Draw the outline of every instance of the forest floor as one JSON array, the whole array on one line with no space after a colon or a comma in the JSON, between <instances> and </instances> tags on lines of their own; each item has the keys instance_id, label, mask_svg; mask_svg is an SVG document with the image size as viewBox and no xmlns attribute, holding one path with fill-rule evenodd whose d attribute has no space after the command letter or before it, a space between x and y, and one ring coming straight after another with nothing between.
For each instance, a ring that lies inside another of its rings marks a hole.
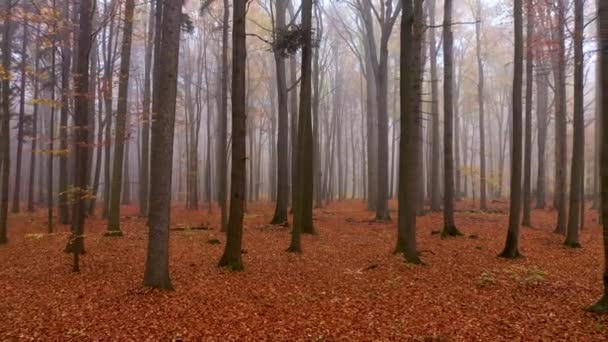
<instances>
[{"instance_id":1,"label":"forest floor","mask_svg":"<svg viewBox=\"0 0 608 342\"><path fill-rule=\"evenodd\" d=\"M493 203L497 212L485 213L474 210L471 203L459 203L455 221L466 236L444 240L432 232L442 228L441 213L429 214L418 219L418 243L425 266L410 265L391 253L396 239L396 212L392 213L394 222L386 224L370 221L373 213L366 211L361 201L345 201L315 211L316 235L303 237L303 254L296 255L285 252L290 240L289 228L269 226L274 207L266 203L251 204L246 216L243 246L245 272L232 273L216 267L224 247L225 238L218 228L218 208L210 216L206 209L187 211L180 207L174 207L170 251L170 270L175 292L166 292L141 288L147 240L145 221L137 217L135 208L125 206L122 221L123 237L102 237L106 222L100 219L87 220L85 245L87 253L81 260L81 274L71 273L71 258L62 252L67 240L67 227L61 226L57 234L47 235L45 211L12 215L9 221L9 244L0 247L0 341L50 340L54 341L115 340L237 341L262 340L285 341L505 341L608 340L608 317L595 316L583 310L601 295L602 250L600 226L596 222L597 212L589 210L581 237L582 249L569 249L562 245L563 237L552 233L556 216L553 211L533 211L533 228L522 228L520 248L525 257L514 261L496 258L505 241L507 221L505 204ZM211 230L187 229L204 225Z\"/></svg>"}]
</instances>

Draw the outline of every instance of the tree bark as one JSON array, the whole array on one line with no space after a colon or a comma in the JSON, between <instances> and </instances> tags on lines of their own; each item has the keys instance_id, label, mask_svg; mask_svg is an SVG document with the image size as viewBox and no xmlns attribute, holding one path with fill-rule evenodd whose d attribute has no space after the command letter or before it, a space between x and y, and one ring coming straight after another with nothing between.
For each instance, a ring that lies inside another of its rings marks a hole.
<instances>
[{"instance_id":1,"label":"tree bark","mask_svg":"<svg viewBox=\"0 0 608 342\"><path fill-rule=\"evenodd\" d=\"M223 7L222 47L221 56L221 102L220 111L218 117L218 124L219 128L217 149L218 177L218 200L221 212L220 217L221 231L227 231L228 219L228 212L227 195L228 189L227 178L228 170L227 159L228 149L227 144L228 96L228 81L229 73L228 50L229 19L230 13L229 4L229 0L223 0Z\"/></svg>"},{"instance_id":2,"label":"tree bark","mask_svg":"<svg viewBox=\"0 0 608 342\"><path fill-rule=\"evenodd\" d=\"M571 169L570 194L569 203L569 215L567 229L567 235L564 244L570 247L577 248L581 247L579 240L579 218L581 213L580 208L581 204L584 200L581 195L584 187L583 179L584 175L584 148L585 141L584 128L584 66L583 45L584 23L584 5L582 0L574 0L574 10L575 28L573 36L574 48L574 97L573 120L573 139Z\"/></svg>"},{"instance_id":3,"label":"tree bark","mask_svg":"<svg viewBox=\"0 0 608 342\"><path fill-rule=\"evenodd\" d=\"M555 180L555 191L554 204L557 208L558 214L557 223L555 233L566 234L567 216L567 210L566 206L567 198L567 170L565 166L567 163L567 124L566 101L566 80L565 69L566 65L565 56L565 8L564 0L559 0L557 5L558 11L558 27L554 37L557 43L557 51L554 51L556 56L554 62L555 94L555 114L556 118L555 129L555 149L556 153L555 166L556 175Z\"/></svg>"},{"instance_id":4,"label":"tree bark","mask_svg":"<svg viewBox=\"0 0 608 342\"><path fill-rule=\"evenodd\" d=\"M114 161L112 165L112 181L110 199L110 206L109 217L106 236L121 236L120 223L120 208L122 191L123 169L123 165L125 158L125 142L127 138L127 106L129 82L129 74L132 39L134 9L135 7L134 0L126 0L123 27L123 39L121 53L121 63L120 68L118 97L116 121L116 135L114 147Z\"/></svg>"},{"instance_id":5,"label":"tree bark","mask_svg":"<svg viewBox=\"0 0 608 342\"><path fill-rule=\"evenodd\" d=\"M271 222L273 224L286 224L288 219L289 192L288 167L288 136L289 124L287 96L287 88L285 66L285 56L279 51L275 49L274 54L276 71L277 91L278 123L277 153L276 188L276 205L274 215ZM275 29L279 34L283 34L286 26L285 20L286 10L287 9L286 0L276 0L276 12ZM277 38L275 32L275 42Z\"/></svg>"},{"instance_id":6,"label":"tree bark","mask_svg":"<svg viewBox=\"0 0 608 342\"><path fill-rule=\"evenodd\" d=\"M312 14L313 0L302 0L302 23L303 39L301 73L300 101L299 110L297 145L298 148L297 159L298 176L295 191L297 195L297 199L294 214L294 222L291 241L288 251L293 252L301 252L301 244L300 233L306 233L310 234L315 233L312 218L313 201L312 200L312 191L308 191L314 183L314 171L312 145L311 98L312 88L311 84L312 26Z\"/></svg>"},{"instance_id":7,"label":"tree bark","mask_svg":"<svg viewBox=\"0 0 608 342\"><path fill-rule=\"evenodd\" d=\"M549 77L547 73L538 74L537 81L537 118L538 134L537 132L538 156L537 182L536 189L536 209L545 209L546 205L546 152L547 130L549 113L548 112L548 97Z\"/></svg>"},{"instance_id":8,"label":"tree bark","mask_svg":"<svg viewBox=\"0 0 608 342\"><path fill-rule=\"evenodd\" d=\"M404 1L401 19L401 26L400 45L401 49L400 62L400 123L399 164L398 221L398 231L395 252L403 255L406 261L413 263L421 263L416 246L416 210L415 206L417 175L419 169L416 165L418 158L417 144L419 143L416 132L418 130L417 125L421 124L421 119L414 110L414 102L417 98L412 71L416 63L414 54L413 41L414 10L411 1Z\"/></svg>"},{"instance_id":9,"label":"tree bark","mask_svg":"<svg viewBox=\"0 0 608 342\"><path fill-rule=\"evenodd\" d=\"M37 101L39 96L39 91L40 85L37 77L35 77L33 81L33 97L34 101L32 122L33 124L32 131L33 133L30 154L28 189L28 193L27 212L35 212L34 186L35 181L38 141L41 135L38 131L39 111L39 105ZM36 27L36 35L35 40L36 44L35 53L35 62L34 71L35 75L38 75L40 67L40 48L39 44L40 32L40 23Z\"/></svg>"},{"instance_id":10,"label":"tree bark","mask_svg":"<svg viewBox=\"0 0 608 342\"><path fill-rule=\"evenodd\" d=\"M160 99L152 126L151 153L151 165L156 166L151 168L150 181L150 199L147 225L149 229L147 253L143 284L145 286L164 289L173 289L169 274L169 230L171 207L172 168L177 86L180 35L182 20L182 0L157 0L157 14L162 5L160 43L158 47L160 64L156 72L158 90L154 92L155 100Z\"/></svg>"},{"instance_id":11,"label":"tree bark","mask_svg":"<svg viewBox=\"0 0 608 342\"><path fill-rule=\"evenodd\" d=\"M481 53L481 0L478 0L477 5L477 12L476 16L477 18L475 34L476 34L476 54L478 70L478 89L479 130L480 152L479 156L480 160L480 210L487 210L486 177L486 163L485 140L485 114L484 91L484 68L483 59Z\"/></svg>"},{"instance_id":12,"label":"tree bark","mask_svg":"<svg viewBox=\"0 0 608 342\"><path fill-rule=\"evenodd\" d=\"M22 45L20 53L21 55L21 63L20 68L21 72L20 83L19 113L17 131L17 145L15 171L15 182L13 188L13 194L12 213L20 213L21 191L21 184L23 151L24 133L25 107L26 82L27 76L26 70L27 66L28 26L27 15L24 19L23 25L22 40L21 38Z\"/></svg>"},{"instance_id":13,"label":"tree bark","mask_svg":"<svg viewBox=\"0 0 608 342\"><path fill-rule=\"evenodd\" d=\"M247 130L246 113L246 63L247 59L246 40L246 0L234 0L233 5L233 23L232 40L233 44L232 55L232 161L230 210L227 229L227 238L225 250L219 262L219 266L235 271L242 271L241 248L243 229L244 207L245 198L247 161L246 146L246 134Z\"/></svg>"},{"instance_id":14,"label":"tree bark","mask_svg":"<svg viewBox=\"0 0 608 342\"><path fill-rule=\"evenodd\" d=\"M453 64L452 60L453 56L453 35L451 27L452 23L452 0L445 0L444 9L443 34L444 76L444 102L444 188L444 208L443 212L444 220L444 224L442 232L442 236L458 236L463 235L456 226L454 218L454 170L453 147L453 79Z\"/></svg>"},{"instance_id":15,"label":"tree bark","mask_svg":"<svg viewBox=\"0 0 608 342\"><path fill-rule=\"evenodd\" d=\"M523 211L522 226L531 227L531 185L532 151L532 105L533 101L532 97L533 91L533 63L534 63L532 46L533 42L534 25L533 0L526 0L527 23L526 24L526 94L525 117L525 135L524 139L525 143L523 181Z\"/></svg>"},{"instance_id":16,"label":"tree bark","mask_svg":"<svg viewBox=\"0 0 608 342\"><path fill-rule=\"evenodd\" d=\"M435 28L435 0L429 0L429 45L431 88L431 114L432 120L431 139L431 146L430 185L430 206L431 211L441 211L441 201L439 175L440 146L439 137L440 133L439 110L438 80L437 65L437 52Z\"/></svg>"},{"instance_id":17,"label":"tree bark","mask_svg":"<svg viewBox=\"0 0 608 342\"><path fill-rule=\"evenodd\" d=\"M513 119L512 138L513 151L511 161L511 182L510 203L509 220L507 236L505 247L503 251L499 256L506 258L516 258L521 256L518 247L522 194L521 182L522 172L521 168L522 164L522 102L523 46L522 7L522 0L514 0L513 8L514 14L514 39L515 43L514 54L514 67L512 105L513 111L512 115Z\"/></svg>"},{"instance_id":18,"label":"tree bark","mask_svg":"<svg viewBox=\"0 0 608 342\"><path fill-rule=\"evenodd\" d=\"M2 123L0 133L0 157L1 183L0 204L0 244L4 244L8 242L7 231L7 226L9 191L10 157L10 123L11 93L10 78L4 76L1 81L2 89ZM14 5L11 0L5 2L5 14L7 19L4 20L4 25L2 47L2 64L6 71L10 70L11 60L11 25L12 8Z\"/></svg>"},{"instance_id":19,"label":"tree bark","mask_svg":"<svg viewBox=\"0 0 608 342\"><path fill-rule=\"evenodd\" d=\"M74 134L74 200L72 209L71 228L72 234L67 248L73 255L73 272L80 272L79 256L84 253L84 228L87 209L86 206L89 193L88 183L89 173L89 134L88 129L89 111L89 74L90 54L92 43L92 19L94 7L93 0L79 0L80 7L79 11L78 50L75 66L74 85L75 90L74 117L73 115L75 129Z\"/></svg>"},{"instance_id":20,"label":"tree bark","mask_svg":"<svg viewBox=\"0 0 608 342\"><path fill-rule=\"evenodd\" d=\"M595 304L588 308L589 311L599 313L608 313L608 134L604 134L608 131L608 96L602 96L600 105L601 115L600 114L601 122L597 123L601 126L600 131L602 132L600 140L601 152L600 178L601 194L601 201L600 205L603 227L602 231L603 235L604 259L603 286L604 288L603 295ZM599 61L601 70L601 83L597 85L601 87L603 95L608 87L608 2L600 0L598 3L598 21L600 36L600 57Z\"/></svg>"}]
</instances>

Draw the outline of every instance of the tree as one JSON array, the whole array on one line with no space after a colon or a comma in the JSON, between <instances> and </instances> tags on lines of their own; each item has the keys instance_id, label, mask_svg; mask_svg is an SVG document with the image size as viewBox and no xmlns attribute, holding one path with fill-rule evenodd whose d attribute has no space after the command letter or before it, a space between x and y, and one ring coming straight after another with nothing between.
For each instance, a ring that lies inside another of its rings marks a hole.
<instances>
[{"instance_id":1,"label":"tree","mask_svg":"<svg viewBox=\"0 0 608 342\"><path fill-rule=\"evenodd\" d=\"M72 234L67 248L73 255L73 272L79 272L79 256L84 253L84 228L87 209L86 204L90 194L88 187L89 170L88 166L89 142L88 122L89 118L89 66L93 32L92 19L94 9L93 0L80 0L78 38L78 50L74 78L75 97L74 102L74 123L75 127L74 138L74 195L71 225Z\"/></svg>"},{"instance_id":2,"label":"tree","mask_svg":"<svg viewBox=\"0 0 608 342\"><path fill-rule=\"evenodd\" d=\"M61 98L59 132L59 147L60 151L59 158L59 222L62 224L70 224L68 181L68 124L70 88L70 71L72 67L72 43L70 39L70 24L62 26L63 31L61 37L62 41L61 43L62 47L61 52L62 62L61 85ZM70 1L65 1L63 11L64 20L69 23L69 9Z\"/></svg>"},{"instance_id":3,"label":"tree","mask_svg":"<svg viewBox=\"0 0 608 342\"><path fill-rule=\"evenodd\" d=\"M311 82L312 52L312 14L313 0L302 0L302 19L301 28L303 37L302 48L301 80L297 144L297 179L295 191L297 196L294 209L294 216L291 242L288 251L291 252L301 252L301 233L306 233L310 234L314 233L314 227L312 217L313 204L312 191L310 191L314 183L314 166L312 146L313 141L312 136L311 104L312 86Z\"/></svg>"},{"instance_id":4,"label":"tree","mask_svg":"<svg viewBox=\"0 0 608 342\"><path fill-rule=\"evenodd\" d=\"M400 108L401 112L400 127L401 138L399 144L399 157L398 208L398 232L395 253L403 255L406 261L413 263L421 263L416 246L416 201L417 175L419 168L415 167L418 159L417 145L418 141L416 132L422 121L420 116L414 111L414 101L418 98L414 86L414 75L412 71L416 62L414 54L413 41L414 9L411 0L404 0L403 5L403 11L401 19L401 28L400 45L401 49L400 64Z\"/></svg>"},{"instance_id":5,"label":"tree","mask_svg":"<svg viewBox=\"0 0 608 342\"><path fill-rule=\"evenodd\" d=\"M567 169L565 166L567 163L567 124L566 101L566 79L565 70L566 66L565 53L565 27L566 25L564 0L559 0L556 2L557 12L557 27L553 32L553 37L556 47L553 52L554 57L553 60L555 96L555 116L556 120L555 127L555 184L554 205L557 209L558 215L555 233L566 234L567 216L567 207L566 209L567 195L566 191L567 183Z\"/></svg>"},{"instance_id":6,"label":"tree","mask_svg":"<svg viewBox=\"0 0 608 342\"><path fill-rule=\"evenodd\" d=\"M23 144L25 136L24 132L25 110L25 100L27 71L27 63L28 55L27 51L28 43L28 27L29 25L26 14L23 21L22 38L21 36L22 47L20 52L21 56L20 72L21 70L20 84L19 113L17 131L17 147L15 171L15 179L13 196L12 213L20 213L21 191L22 161L23 157ZM22 5L24 11L27 11L26 7Z\"/></svg>"},{"instance_id":7,"label":"tree","mask_svg":"<svg viewBox=\"0 0 608 342\"><path fill-rule=\"evenodd\" d=\"M478 89L479 131L479 141L480 175L480 206L481 210L487 210L486 178L486 162L485 139L485 113L484 90L484 83L485 79L484 72L484 65L481 50L481 0L477 0L476 27L475 33L476 39L476 55L478 71Z\"/></svg>"},{"instance_id":8,"label":"tree","mask_svg":"<svg viewBox=\"0 0 608 342\"><path fill-rule=\"evenodd\" d=\"M584 146L585 142L584 129L584 76L583 36L584 32L584 5L582 0L574 0L574 5L575 27L573 38L574 44L574 99L573 122L573 139L571 169L570 194L569 203L569 215L567 229L567 235L564 244L569 247L580 248L579 237L579 222L581 201L585 201L581 197L583 184Z\"/></svg>"},{"instance_id":9,"label":"tree","mask_svg":"<svg viewBox=\"0 0 608 342\"><path fill-rule=\"evenodd\" d=\"M525 138L524 136L525 145L523 179L523 211L522 226L531 227L531 173L532 151L532 110L533 78L533 37L534 27L533 0L526 0L526 11L527 15L526 32L526 94L525 117Z\"/></svg>"},{"instance_id":10,"label":"tree","mask_svg":"<svg viewBox=\"0 0 608 342\"><path fill-rule=\"evenodd\" d=\"M522 0L514 0L513 8L514 14L514 36L515 40L514 55L514 67L512 105L512 147L511 170L511 183L509 219L508 229L506 242L504 251L498 256L506 258L516 258L521 256L518 249L519 231L521 208L521 197L522 193L521 182L522 173L521 169L522 159L522 101L523 47L522 6Z\"/></svg>"},{"instance_id":11,"label":"tree","mask_svg":"<svg viewBox=\"0 0 608 342\"><path fill-rule=\"evenodd\" d=\"M37 24L36 29L36 39L35 56L34 54L35 61L34 74L36 75L33 81L34 85L33 96L34 101L33 108L33 115L32 119L33 125L32 130L33 138L31 143L30 160L28 187L28 193L27 212L34 212L34 183L36 170L37 152L36 150L39 138L38 132L39 110L39 105L37 101L39 96L40 84L39 80L37 76L40 70L40 48L39 44L40 38L40 24Z\"/></svg>"},{"instance_id":12,"label":"tree","mask_svg":"<svg viewBox=\"0 0 608 342\"><path fill-rule=\"evenodd\" d=\"M603 295L595 304L588 308L589 311L600 313L608 313L608 134L604 134L608 131L608 96L602 96L600 104L601 116L601 121L597 124L601 125L601 161L600 170L601 202L600 206L602 219L603 229L604 265L603 284L604 288ZM600 48L600 54L599 58L601 79L601 83L597 85L601 87L601 94L605 94L606 89L608 89L608 2L601 0L598 3L598 17Z\"/></svg>"},{"instance_id":13,"label":"tree","mask_svg":"<svg viewBox=\"0 0 608 342\"><path fill-rule=\"evenodd\" d=\"M228 59L228 44L229 22L230 9L228 0L223 0L222 42L221 61L221 104L218 116L219 140L217 144L217 155L219 184L218 185L218 198L221 214L221 230L226 232L228 221L228 213L227 194L228 190L227 179L228 170L227 159L228 150L227 143L227 126L228 114L227 110L229 66Z\"/></svg>"},{"instance_id":14,"label":"tree","mask_svg":"<svg viewBox=\"0 0 608 342\"><path fill-rule=\"evenodd\" d=\"M429 23L429 45L431 88L431 114L432 118L431 139L432 148L431 153L430 178L430 207L431 211L441 211L441 200L439 175L440 163L440 132L439 103L438 86L437 59L438 49L436 45L435 22L435 0L428 1Z\"/></svg>"},{"instance_id":15,"label":"tree","mask_svg":"<svg viewBox=\"0 0 608 342\"><path fill-rule=\"evenodd\" d=\"M387 109L388 77L388 42L395 22L401 10L401 2L395 3L391 0L386 1L386 3L381 6L380 15L370 0L358 0L357 5L361 13L366 33L365 39L369 49L369 55L374 82L376 87L378 140L377 149L377 179L373 180L377 183L376 204L376 219L381 221L390 220L388 201L388 171L389 167L388 160L388 114ZM373 17L377 19L380 29L380 45L376 48ZM373 10L374 15L370 14Z\"/></svg>"},{"instance_id":16,"label":"tree","mask_svg":"<svg viewBox=\"0 0 608 342\"><path fill-rule=\"evenodd\" d=\"M157 12L162 8L162 30L158 47L160 64L156 70L158 81L154 86L158 88L154 96L164 100L158 102L158 110L155 115L152 125L151 154L151 163L150 188L149 211L147 225L149 229L147 253L143 282L144 286L165 289L173 289L169 274L169 232L171 201L171 188L174 132L176 107L180 33L182 21L182 0L157 0Z\"/></svg>"},{"instance_id":17,"label":"tree","mask_svg":"<svg viewBox=\"0 0 608 342\"><path fill-rule=\"evenodd\" d=\"M1 182L0 187L2 192L0 194L0 244L8 243L7 232L7 225L9 193L10 157L10 121L11 99L11 86L9 77L2 77L1 83L2 85L2 120L0 130L0 157ZM4 20L4 24L2 48L2 71L5 73L10 73L11 59L11 22L12 8L15 4L10 0L5 1L5 10L6 20Z\"/></svg>"},{"instance_id":18,"label":"tree","mask_svg":"<svg viewBox=\"0 0 608 342\"><path fill-rule=\"evenodd\" d=\"M125 141L127 138L127 106L129 82L129 74L132 39L134 9L135 7L134 0L125 0L125 7L123 29L123 38L121 52L121 58L118 97L116 121L116 131L113 168L109 210L109 217L106 236L123 236L120 227L120 204L122 191L123 169L123 164L125 157Z\"/></svg>"},{"instance_id":19,"label":"tree","mask_svg":"<svg viewBox=\"0 0 608 342\"><path fill-rule=\"evenodd\" d=\"M145 49L144 64L144 81L143 106L143 117L141 131L141 170L139 183L140 187L139 200L139 216L146 217L148 213L149 181L150 167L150 146L151 96L151 73L153 58L153 51L156 22L155 21L156 16L154 8L154 2L150 2L149 15Z\"/></svg>"},{"instance_id":20,"label":"tree","mask_svg":"<svg viewBox=\"0 0 608 342\"><path fill-rule=\"evenodd\" d=\"M276 71L277 91L278 121L277 158L276 206L274 215L271 224L283 224L287 223L288 207L289 203L288 146L288 136L289 124L287 96L287 89L285 63L285 53L279 50L277 44L279 39L285 39L283 36L286 32L285 16L287 8L286 0L276 0L275 28L273 34L274 48L273 46Z\"/></svg>"},{"instance_id":21,"label":"tree","mask_svg":"<svg viewBox=\"0 0 608 342\"><path fill-rule=\"evenodd\" d=\"M247 117L246 100L246 63L247 59L246 38L246 0L234 0L233 5L233 25L232 40L233 44L232 57L232 162L230 208L227 229L227 240L224 252L219 262L219 266L235 271L242 271L241 246L242 240L246 183L246 165L247 161L246 146Z\"/></svg>"},{"instance_id":22,"label":"tree","mask_svg":"<svg viewBox=\"0 0 608 342\"><path fill-rule=\"evenodd\" d=\"M549 122L548 107L548 99L549 75L547 71L541 71L538 75L536 80L537 86L537 123L538 131L537 135L538 155L537 157L538 161L537 179L536 192L536 209L544 209L546 206L546 155L547 127Z\"/></svg>"},{"instance_id":23,"label":"tree","mask_svg":"<svg viewBox=\"0 0 608 342\"><path fill-rule=\"evenodd\" d=\"M452 0L445 0L444 9L443 34L444 76L444 140L444 208L443 212L444 216L444 226L442 232L442 236L458 236L462 234L455 225L454 214L454 180L453 135L453 110L454 106L453 101L453 64L452 60L453 56L453 35L451 26L452 24Z\"/></svg>"}]
</instances>

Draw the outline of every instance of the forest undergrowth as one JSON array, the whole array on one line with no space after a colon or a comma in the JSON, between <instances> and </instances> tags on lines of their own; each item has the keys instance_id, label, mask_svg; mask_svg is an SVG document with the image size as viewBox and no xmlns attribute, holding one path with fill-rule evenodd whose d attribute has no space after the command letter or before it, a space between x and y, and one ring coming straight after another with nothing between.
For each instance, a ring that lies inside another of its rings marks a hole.
<instances>
[{"instance_id":1,"label":"forest undergrowth","mask_svg":"<svg viewBox=\"0 0 608 342\"><path fill-rule=\"evenodd\" d=\"M175 291L167 292L142 288L141 283L147 237L145 220L137 217L137 208L125 207L121 223L124 237L103 237L106 227L105 220L94 218L87 221L85 243L86 255L82 258L81 273L71 273L71 257L63 252L68 235L68 226L62 227L57 234L45 235L46 217L43 211L14 215L9 218L11 243L0 247L0 341L52 340L56 341L111 340L243 341L254 340L309 341L367 341L410 340L433 341L562 340L599 341L608 339L608 318L587 313L583 309L601 294L601 232L595 211L588 211L581 237L582 250L563 247L563 237L552 233L556 212L536 209L532 216L533 228L522 228L521 251L525 258L507 261L496 257L503 245L508 218L506 204L494 203L491 212L478 212L470 202L457 204L456 223L465 236L443 240L438 233L442 226L442 213L431 213L418 219L418 247L425 265L414 267L391 253L396 236L396 223L376 223L361 201L344 201L315 210L316 235L303 236L303 254L285 253L290 239L290 228L268 225L274 209L270 203L250 204L245 219L243 246L244 272L234 273L217 267L226 238L219 230L219 209L188 211L179 206L173 209L170 244L170 268Z\"/></svg>"}]
</instances>

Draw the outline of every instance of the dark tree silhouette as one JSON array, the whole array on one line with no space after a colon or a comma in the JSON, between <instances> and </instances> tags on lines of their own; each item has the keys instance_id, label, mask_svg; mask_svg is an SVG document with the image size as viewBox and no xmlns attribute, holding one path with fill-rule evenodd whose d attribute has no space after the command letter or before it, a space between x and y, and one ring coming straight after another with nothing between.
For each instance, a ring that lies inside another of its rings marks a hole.
<instances>
[{"instance_id":1,"label":"dark tree silhouette","mask_svg":"<svg viewBox=\"0 0 608 342\"><path fill-rule=\"evenodd\" d=\"M235 0L233 4L233 25L232 40L233 44L232 57L232 160L230 209L227 230L227 240L224 252L219 262L219 266L235 271L242 271L241 246L242 241L246 182L247 161L246 146L247 129L246 112L246 62L247 58L246 41L246 0Z\"/></svg>"},{"instance_id":2,"label":"dark tree silhouette","mask_svg":"<svg viewBox=\"0 0 608 342\"><path fill-rule=\"evenodd\" d=\"M522 190L521 184L522 172L521 168L522 164L522 107L523 41L522 12L522 0L514 0L513 8L514 12L514 36L515 40L514 57L514 67L512 103L512 149L511 172L511 186L510 201L509 222L506 242L504 250L499 256L506 258L515 258L520 257L518 246L520 217L521 212Z\"/></svg>"}]
</instances>

